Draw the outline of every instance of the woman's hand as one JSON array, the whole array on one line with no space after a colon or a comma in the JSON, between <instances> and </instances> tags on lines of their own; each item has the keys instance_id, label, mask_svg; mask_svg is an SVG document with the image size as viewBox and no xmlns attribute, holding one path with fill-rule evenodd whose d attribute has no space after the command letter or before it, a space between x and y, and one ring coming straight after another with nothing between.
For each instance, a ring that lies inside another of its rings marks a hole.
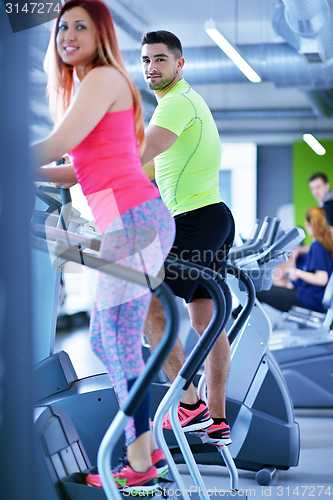
<instances>
[{"instance_id":1,"label":"woman's hand","mask_svg":"<svg viewBox=\"0 0 333 500\"><path fill-rule=\"evenodd\" d=\"M55 182L55 187L58 189L68 189L72 187L77 184L77 181L74 181L70 182ZM74 169L71 157L67 154L66 153L63 157L63 164L61 165L72 165L70 166Z\"/></svg>"},{"instance_id":2,"label":"woman's hand","mask_svg":"<svg viewBox=\"0 0 333 500\"><path fill-rule=\"evenodd\" d=\"M299 269L292 267L286 269L286 273L288 277L289 280L293 281L297 281L299 278L298 273Z\"/></svg>"},{"instance_id":3,"label":"woman's hand","mask_svg":"<svg viewBox=\"0 0 333 500\"><path fill-rule=\"evenodd\" d=\"M72 163L66 163L58 166L41 167L33 170L33 180L36 181L48 182L52 182L62 187L70 187L77 183L77 180L73 165Z\"/></svg>"}]
</instances>

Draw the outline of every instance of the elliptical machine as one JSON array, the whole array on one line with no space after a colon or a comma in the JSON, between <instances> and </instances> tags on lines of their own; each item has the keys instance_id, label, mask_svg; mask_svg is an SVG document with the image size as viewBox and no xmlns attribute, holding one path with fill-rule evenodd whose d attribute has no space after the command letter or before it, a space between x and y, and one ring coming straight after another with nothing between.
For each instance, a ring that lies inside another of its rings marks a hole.
<instances>
[{"instance_id":1,"label":"elliptical machine","mask_svg":"<svg viewBox=\"0 0 333 500\"><path fill-rule=\"evenodd\" d=\"M165 341L150 358L145 371L133 387L128 401L120 411L110 383L106 384L105 376L98 376L82 381L77 380L74 368L70 369L70 361L68 356L49 356L36 365L35 380L43 379L36 389L36 397L42 396L37 402L35 427L42 454L41 463L41 482L48 493L48 499L105 498L103 491L89 488L84 482L85 474L90 470L90 460L83 443L92 439L96 445L99 441L94 431L98 426L105 432L104 423L100 426L91 420L94 406L111 397L115 417L101 444L97 457L98 465L108 499L117 497L118 493L110 479L110 463L114 450L119 457L121 446L118 442L128 417L133 414L140 401L138 397L150 381L154 370L160 366L167 355L172 345L170 339ZM95 268L102 266L105 271L146 286L146 276L109 263L82 251L84 247L92 248L96 242L78 235L65 233L57 228L48 228L48 250L64 260L74 261ZM180 384L188 383L189 378L194 375L196 364L201 364L208 351L224 326L231 309L231 301L223 298L231 294L226 284L223 295L218 284L210 285L210 290L216 304L212 327L207 330L193 353L193 362L186 366L180 375ZM177 317L175 307L163 288L159 287L155 290L164 301L170 314ZM232 488L236 486L237 474L227 450L223 451L231 470ZM158 416L156 416L154 430L158 442L167 456L169 452L168 448L158 433ZM169 463L172 476L179 487L182 483L179 474L170 456ZM45 229L35 224L33 228L34 237L45 238ZM172 400L179 403L181 386L172 389ZM193 473L196 484L203 486L200 474L195 469ZM44 241L34 239L34 247L47 249ZM174 339L177 320L175 319L168 332ZM108 407L102 416L109 422L113 415ZM76 416L81 424L82 433L78 433L75 424ZM214 281L202 273L202 282ZM189 462L193 459L190 452L183 451ZM50 243L50 239L60 240L60 243ZM190 500L185 491L182 495L186 500ZM90 429L94 435L86 436ZM62 241L67 242L64 247ZM90 423L91 429L86 425Z\"/></svg>"},{"instance_id":2,"label":"elliptical machine","mask_svg":"<svg viewBox=\"0 0 333 500\"><path fill-rule=\"evenodd\" d=\"M325 288L323 303L326 313L319 313L303 308L295 306L287 313L283 313L266 304L261 304L272 324L272 332L269 339L269 348L277 361L289 390L294 408L333 408L333 381L332 377L333 359L333 275L331 275ZM256 222L253 231L258 231Z\"/></svg>"},{"instance_id":3,"label":"elliptical machine","mask_svg":"<svg viewBox=\"0 0 333 500\"><path fill-rule=\"evenodd\" d=\"M295 228L277 239L279 221L266 218L254 241L242 248L231 249L230 256L243 270L230 265L228 269L228 285L243 307L244 321L239 333L231 346L232 359L227 388L227 415L232 431L232 443L228 448L237 468L256 472L256 480L261 485L268 485L277 470L285 470L298 465L300 444L299 439L299 428L294 419L293 405L285 382L276 360L268 348L268 344L271 332L271 325L261 305L255 298L255 290L241 279L243 271L249 276L257 289L268 289L272 282L272 270L280 262L287 259L286 255L305 238L303 231ZM187 438L197 463L204 464L225 465L216 447L202 442L197 436L187 433ZM164 430L166 439L173 457L176 463L185 463L172 431ZM155 384L154 411L163 395L170 385L163 381ZM245 308L248 296L250 301L255 301L253 308ZM201 389L201 398L205 399L204 393Z\"/></svg>"},{"instance_id":4,"label":"elliptical machine","mask_svg":"<svg viewBox=\"0 0 333 500\"><path fill-rule=\"evenodd\" d=\"M333 408L333 381L332 377L333 361L333 277L332 274L325 288L323 303L326 308L326 313L319 313L299 307L294 307L287 313L282 313L264 304L265 310L271 319L274 325L269 345L280 366L288 387L295 408Z\"/></svg>"},{"instance_id":5,"label":"elliptical machine","mask_svg":"<svg viewBox=\"0 0 333 500\"><path fill-rule=\"evenodd\" d=\"M268 359L267 344L267 332L270 328L266 317L258 304L253 308L250 321L246 320L232 346L232 364L229 379L227 403L228 417L233 429L233 442L229 449L237 467L257 472L256 478L260 484L269 484L273 472L277 469L285 470L297 465L299 449L299 433L298 426L295 422L289 396L282 377L274 360ZM103 374L79 381L67 355L49 356L39 363L36 368L36 399L40 404L55 405L69 414L80 436L88 457L93 464L96 460L98 443L101 441L110 421L117 412L118 406L107 375ZM203 443L198 437L190 435L188 440L198 463L225 465L225 461L213 446ZM171 431L166 431L167 442L176 461L180 463L184 460L181 450ZM155 383L153 389L154 411L169 387L169 383ZM239 288L239 280L233 277L230 281L243 306L247 301L247 295L253 292ZM295 238L295 234L287 237L278 245L274 247L275 256L284 254L287 239L291 245ZM122 445L121 440L114 452L114 459L119 456ZM262 259L269 265L268 251ZM92 246L97 243L86 243L87 247ZM258 439L262 445L258 447Z\"/></svg>"}]
</instances>

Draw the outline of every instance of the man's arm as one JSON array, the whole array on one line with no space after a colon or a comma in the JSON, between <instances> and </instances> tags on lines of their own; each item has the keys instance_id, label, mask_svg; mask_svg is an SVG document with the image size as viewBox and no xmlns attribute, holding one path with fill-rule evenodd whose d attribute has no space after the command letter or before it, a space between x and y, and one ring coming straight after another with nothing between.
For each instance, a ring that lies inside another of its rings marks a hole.
<instances>
[{"instance_id":1,"label":"man's arm","mask_svg":"<svg viewBox=\"0 0 333 500\"><path fill-rule=\"evenodd\" d=\"M167 129L157 126L153 125L149 125L145 130L145 135L146 143L144 151L141 157L143 167L157 156L168 149L174 144L178 137L175 133L172 132Z\"/></svg>"}]
</instances>

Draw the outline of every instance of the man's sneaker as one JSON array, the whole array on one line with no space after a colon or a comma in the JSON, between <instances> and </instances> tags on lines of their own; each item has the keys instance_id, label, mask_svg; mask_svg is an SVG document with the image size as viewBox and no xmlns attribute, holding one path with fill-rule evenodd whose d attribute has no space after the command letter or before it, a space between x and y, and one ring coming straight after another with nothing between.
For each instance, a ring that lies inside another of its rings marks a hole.
<instances>
[{"instance_id":1,"label":"man's sneaker","mask_svg":"<svg viewBox=\"0 0 333 500\"><path fill-rule=\"evenodd\" d=\"M156 468L158 477L161 478L165 476L168 472L169 471L169 467L164 454L161 449L156 449L151 456L152 463Z\"/></svg>"},{"instance_id":2,"label":"man's sneaker","mask_svg":"<svg viewBox=\"0 0 333 500\"><path fill-rule=\"evenodd\" d=\"M153 466L146 472L142 473L134 471L125 457L122 463L117 468L112 471L112 475L120 492L126 493L130 495L141 496L152 495L156 493L159 489L157 471L155 466ZM86 481L88 485L100 488L103 488L100 475L96 474L88 474L86 477Z\"/></svg>"},{"instance_id":3,"label":"man's sneaker","mask_svg":"<svg viewBox=\"0 0 333 500\"><path fill-rule=\"evenodd\" d=\"M214 423L210 416L208 406L202 401L199 408L194 410L189 410L178 405L178 417L184 432L192 432L198 430L205 429ZM164 417L162 425L164 429L172 429L170 419L169 410Z\"/></svg>"},{"instance_id":4,"label":"man's sneaker","mask_svg":"<svg viewBox=\"0 0 333 500\"><path fill-rule=\"evenodd\" d=\"M206 438L204 442L215 445L227 445L231 444L230 431L230 426L225 418L224 421L218 425L214 424L206 428L206 434L207 440Z\"/></svg>"}]
</instances>

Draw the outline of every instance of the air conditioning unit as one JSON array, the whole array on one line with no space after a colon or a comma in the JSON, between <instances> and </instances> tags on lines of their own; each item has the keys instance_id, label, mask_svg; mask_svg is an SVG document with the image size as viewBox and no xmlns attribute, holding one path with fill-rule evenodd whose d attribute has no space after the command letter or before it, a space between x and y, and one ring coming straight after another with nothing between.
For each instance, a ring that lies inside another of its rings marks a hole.
<instances>
[{"instance_id":1,"label":"air conditioning unit","mask_svg":"<svg viewBox=\"0 0 333 500\"><path fill-rule=\"evenodd\" d=\"M319 38L305 37L300 37L300 48L298 52L303 56L308 63L313 64L321 63L326 64L325 51L322 43Z\"/></svg>"}]
</instances>

